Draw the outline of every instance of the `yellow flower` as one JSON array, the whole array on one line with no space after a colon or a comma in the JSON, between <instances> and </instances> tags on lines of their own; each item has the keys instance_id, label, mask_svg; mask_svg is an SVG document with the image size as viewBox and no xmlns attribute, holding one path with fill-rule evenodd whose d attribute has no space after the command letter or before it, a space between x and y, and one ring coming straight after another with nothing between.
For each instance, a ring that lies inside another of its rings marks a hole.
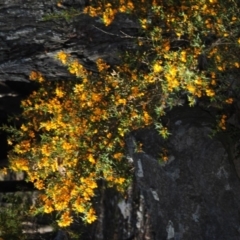
<instances>
[{"instance_id":1,"label":"yellow flower","mask_svg":"<svg viewBox=\"0 0 240 240\"><path fill-rule=\"evenodd\" d=\"M40 83L44 82L44 79L42 75L40 75L38 79L38 80Z\"/></svg>"},{"instance_id":2,"label":"yellow flower","mask_svg":"<svg viewBox=\"0 0 240 240\"><path fill-rule=\"evenodd\" d=\"M233 103L233 98L227 98L229 99L225 100L226 103L231 104Z\"/></svg>"},{"instance_id":3,"label":"yellow flower","mask_svg":"<svg viewBox=\"0 0 240 240\"><path fill-rule=\"evenodd\" d=\"M120 136L124 136L125 131L123 130L125 129L119 128L118 127L118 132Z\"/></svg>"},{"instance_id":4,"label":"yellow flower","mask_svg":"<svg viewBox=\"0 0 240 240\"><path fill-rule=\"evenodd\" d=\"M93 93L92 93L91 97L94 102L100 102L102 98L101 94Z\"/></svg>"},{"instance_id":5,"label":"yellow flower","mask_svg":"<svg viewBox=\"0 0 240 240\"><path fill-rule=\"evenodd\" d=\"M158 63L155 63L153 67L153 72L156 73L162 72L163 70L162 66Z\"/></svg>"},{"instance_id":6,"label":"yellow flower","mask_svg":"<svg viewBox=\"0 0 240 240\"><path fill-rule=\"evenodd\" d=\"M34 182L34 186L38 189L40 190L46 188L44 186L44 182L41 180L37 180L39 181Z\"/></svg>"},{"instance_id":7,"label":"yellow flower","mask_svg":"<svg viewBox=\"0 0 240 240\"><path fill-rule=\"evenodd\" d=\"M125 182L125 178L119 177L121 178L117 178L113 181L116 183L121 185L122 184Z\"/></svg>"},{"instance_id":8,"label":"yellow flower","mask_svg":"<svg viewBox=\"0 0 240 240\"><path fill-rule=\"evenodd\" d=\"M76 210L80 213L84 213L85 212L85 208L83 204L84 203L83 198L82 200L79 196L73 205Z\"/></svg>"},{"instance_id":9,"label":"yellow flower","mask_svg":"<svg viewBox=\"0 0 240 240\"><path fill-rule=\"evenodd\" d=\"M127 7L129 10L133 10L134 8L134 6L132 2L130 1L127 2Z\"/></svg>"},{"instance_id":10,"label":"yellow flower","mask_svg":"<svg viewBox=\"0 0 240 240\"><path fill-rule=\"evenodd\" d=\"M49 146L46 144L42 146L41 151L43 155L48 157L49 155L50 157L50 153Z\"/></svg>"},{"instance_id":11,"label":"yellow flower","mask_svg":"<svg viewBox=\"0 0 240 240\"><path fill-rule=\"evenodd\" d=\"M210 3L217 3L217 0L209 0Z\"/></svg>"},{"instance_id":12,"label":"yellow flower","mask_svg":"<svg viewBox=\"0 0 240 240\"><path fill-rule=\"evenodd\" d=\"M131 78L132 76L132 80L137 80L137 74L136 73L132 73Z\"/></svg>"},{"instance_id":13,"label":"yellow flower","mask_svg":"<svg viewBox=\"0 0 240 240\"><path fill-rule=\"evenodd\" d=\"M145 29L147 28L147 19L144 19L140 20L142 28Z\"/></svg>"},{"instance_id":14,"label":"yellow flower","mask_svg":"<svg viewBox=\"0 0 240 240\"><path fill-rule=\"evenodd\" d=\"M186 51L182 51L181 54L180 58L182 62L186 62Z\"/></svg>"},{"instance_id":15,"label":"yellow flower","mask_svg":"<svg viewBox=\"0 0 240 240\"><path fill-rule=\"evenodd\" d=\"M179 85L179 81L175 78L173 79L172 80L168 82L168 86L170 90L171 90L178 87Z\"/></svg>"},{"instance_id":16,"label":"yellow flower","mask_svg":"<svg viewBox=\"0 0 240 240\"><path fill-rule=\"evenodd\" d=\"M20 171L18 170L23 171L28 171L29 169L28 165L28 161L25 159L21 158L19 159L15 159L14 163L12 163L13 165L11 166L15 169L14 170Z\"/></svg>"},{"instance_id":17,"label":"yellow flower","mask_svg":"<svg viewBox=\"0 0 240 240\"><path fill-rule=\"evenodd\" d=\"M126 105L126 101L127 103L126 99L120 99L122 98L118 99L116 103L118 104L116 105L124 104L122 105Z\"/></svg>"},{"instance_id":18,"label":"yellow flower","mask_svg":"<svg viewBox=\"0 0 240 240\"><path fill-rule=\"evenodd\" d=\"M174 66L170 66L169 73L173 79L175 77L177 73L177 68ZM167 78L167 77L166 76L166 78Z\"/></svg>"},{"instance_id":19,"label":"yellow flower","mask_svg":"<svg viewBox=\"0 0 240 240\"><path fill-rule=\"evenodd\" d=\"M103 70L107 70L110 66L105 63L102 59L98 59L96 62L99 72L102 72Z\"/></svg>"},{"instance_id":20,"label":"yellow flower","mask_svg":"<svg viewBox=\"0 0 240 240\"><path fill-rule=\"evenodd\" d=\"M70 143L66 142L64 142L62 146L64 150L67 150L65 151L70 150L72 149L72 145Z\"/></svg>"},{"instance_id":21,"label":"yellow flower","mask_svg":"<svg viewBox=\"0 0 240 240\"><path fill-rule=\"evenodd\" d=\"M70 226L73 221L73 219L70 215L69 211L67 211L63 213L59 221L58 220L58 225L61 227L65 227Z\"/></svg>"},{"instance_id":22,"label":"yellow flower","mask_svg":"<svg viewBox=\"0 0 240 240\"><path fill-rule=\"evenodd\" d=\"M21 130L26 131L29 129L23 124L22 123Z\"/></svg>"},{"instance_id":23,"label":"yellow flower","mask_svg":"<svg viewBox=\"0 0 240 240\"><path fill-rule=\"evenodd\" d=\"M143 111L143 116L144 122L146 125L150 124L152 119L150 115L147 113L149 112Z\"/></svg>"},{"instance_id":24,"label":"yellow flower","mask_svg":"<svg viewBox=\"0 0 240 240\"><path fill-rule=\"evenodd\" d=\"M190 93L194 94L196 90L196 87L194 85L190 84L189 83L186 87L186 88Z\"/></svg>"},{"instance_id":25,"label":"yellow flower","mask_svg":"<svg viewBox=\"0 0 240 240\"><path fill-rule=\"evenodd\" d=\"M76 94L81 93L82 93L83 89L84 89L84 85L82 84L76 84L74 88L74 93L78 93Z\"/></svg>"},{"instance_id":26,"label":"yellow flower","mask_svg":"<svg viewBox=\"0 0 240 240\"><path fill-rule=\"evenodd\" d=\"M62 90L62 89L57 87L55 91L57 97L62 98L64 95L63 91Z\"/></svg>"},{"instance_id":27,"label":"yellow flower","mask_svg":"<svg viewBox=\"0 0 240 240\"><path fill-rule=\"evenodd\" d=\"M202 95L201 91L199 90L198 89L195 93L195 95L199 97L199 99Z\"/></svg>"},{"instance_id":28,"label":"yellow flower","mask_svg":"<svg viewBox=\"0 0 240 240\"><path fill-rule=\"evenodd\" d=\"M64 64L66 64L68 58L68 54L64 53L66 52L61 51L57 54L57 58Z\"/></svg>"},{"instance_id":29,"label":"yellow flower","mask_svg":"<svg viewBox=\"0 0 240 240\"><path fill-rule=\"evenodd\" d=\"M219 71L223 71L224 70L222 66L217 66L217 68Z\"/></svg>"},{"instance_id":30,"label":"yellow flower","mask_svg":"<svg viewBox=\"0 0 240 240\"><path fill-rule=\"evenodd\" d=\"M234 66L238 68L240 67L240 64L237 62L236 63L235 61Z\"/></svg>"},{"instance_id":31,"label":"yellow flower","mask_svg":"<svg viewBox=\"0 0 240 240\"><path fill-rule=\"evenodd\" d=\"M169 51L170 49L170 42L169 41L165 41L162 45L163 48L165 52Z\"/></svg>"},{"instance_id":32,"label":"yellow flower","mask_svg":"<svg viewBox=\"0 0 240 240\"><path fill-rule=\"evenodd\" d=\"M205 91L207 96L211 97L215 95L215 92L211 89L206 89Z\"/></svg>"},{"instance_id":33,"label":"yellow flower","mask_svg":"<svg viewBox=\"0 0 240 240\"><path fill-rule=\"evenodd\" d=\"M56 129L57 127L56 123L49 121L48 121L44 123L39 124L42 126L40 127L44 127L47 131L50 131L52 129Z\"/></svg>"},{"instance_id":34,"label":"yellow flower","mask_svg":"<svg viewBox=\"0 0 240 240\"><path fill-rule=\"evenodd\" d=\"M202 80L199 78L194 81L197 85L202 85Z\"/></svg>"},{"instance_id":35,"label":"yellow flower","mask_svg":"<svg viewBox=\"0 0 240 240\"><path fill-rule=\"evenodd\" d=\"M100 116L102 114L102 110L101 109L97 107L98 108L95 108L93 112L95 114L93 115Z\"/></svg>"},{"instance_id":36,"label":"yellow flower","mask_svg":"<svg viewBox=\"0 0 240 240\"><path fill-rule=\"evenodd\" d=\"M221 120L220 118L219 126L222 130L226 130L226 120L227 116L226 115L222 115Z\"/></svg>"},{"instance_id":37,"label":"yellow flower","mask_svg":"<svg viewBox=\"0 0 240 240\"><path fill-rule=\"evenodd\" d=\"M97 184L94 180L90 179L87 179L86 182L87 186L91 189L93 189L97 188Z\"/></svg>"},{"instance_id":38,"label":"yellow flower","mask_svg":"<svg viewBox=\"0 0 240 240\"><path fill-rule=\"evenodd\" d=\"M115 14L113 10L110 6L110 4L106 9L104 13L103 14L103 21L106 26L110 25L114 19L114 16Z\"/></svg>"},{"instance_id":39,"label":"yellow flower","mask_svg":"<svg viewBox=\"0 0 240 240\"><path fill-rule=\"evenodd\" d=\"M87 223L91 224L93 222L97 219L95 212L91 207L90 209L86 215L86 219Z\"/></svg>"},{"instance_id":40,"label":"yellow flower","mask_svg":"<svg viewBox=\"0 0 240 240\"><path fill-rule=\"evenodd\" d=\"M84 8L83 14L84 13L88 14L92 17L94 17L98 16L98 9L91 6Z\"/></svg>"},{"instance_id":41,"label":"yellow flower","mask_svg":"<svg viewBox=\"0 0 240 240\"><path fill-rule=\"evenodd\" d=\"M115 153L113 156L114 158L120 160L123 156L123 154L121 153Z\"/></svg>"},{"instance_id":42,"label":"yellow flower","mask_svg":"<svg viewBox=\"0 0 240 240\"><path fill-rule=\"evenodd\" d=\"M96 162L96 161L91 153L90 155L89 153L88 157L88 161L92 163L93 164L97 163Z\"/></svg>"},{"instance_id":43,"label":"yellow flower","mask_svg":"<svg viewBox=\"0 0 240 240\"><path fill-rule=\"evenodd\" d=\"M126 8L127 9L125 5L121 5L119 8L119 12L126 12Z\"/></svg>"},{"instance_id":44,"label":"yellow flower","mask_svg":"<svg viewBox=\"0 0 240 240\"><path fill-rule=\"evenodd\" d=\"M163 156L162 158L164 162L167 162L168 160L168 156Z\"/></svg>"},{"instance_id":45,"label":"yellow flower","mask_svg":"<svg viewBox=\"0 0 240 240\"><path fill-rule=\"evenodd\" d=\"M36 80L38 77L38 73L36 71L32 71L30 74L29 78L31 79L29 80Z\"/></svg>"},{"instance_id":46,"label":"yellow flower","mask_svg":"<svg viewBox=\"0 0 240 240\"><path fill-rule=\"evenodd\" d=\"M38 72L36 71L32 71L30 74L29 78L31 79L29 80L35 80L41 83L42 81L43 83L44 79L42 75Z\"/></svg>"}]
</instances>

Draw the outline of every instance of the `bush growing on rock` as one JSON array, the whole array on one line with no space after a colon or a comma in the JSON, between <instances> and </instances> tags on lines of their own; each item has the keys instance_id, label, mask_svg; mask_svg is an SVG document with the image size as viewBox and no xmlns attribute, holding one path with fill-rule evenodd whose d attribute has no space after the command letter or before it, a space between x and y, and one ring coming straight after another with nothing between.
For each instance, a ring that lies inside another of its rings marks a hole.
<instances>
[{"instance_id":1,"label":"bush growing on rock","mask_svg":"<svg viewBox=\"0 0 240 240\"><path fill-rule=\"evenodd\" d=\"M139 37L124 35L136 40L137 49L130 50L124 55L122 65L110 67L103 59L98 59L96 63L98 74L88 71L79 61L62 50L57 54L57 58L77 78L70 81L59 81L49 82L38 71L32 71L29 78L40 83L39 91L34 91L22 104L23 112L21 116L22 124L20 128L8 127L10 134L9 144L14 144L13 150L9 154L12 170L17 171L26 171L29 181L33 182L36 188L40 190L39 205L35 210L39 212L51 213L56 212L61 214L57 224L62 227L69 226L73 221L73 213L80 213L84 222L91 223L96 220L96 214L92 204L98 180L105 179L110 187L115 187L122 192L128 184L127 169L124 159L124 137L133 130L154 124L165 139L169 134L167 128L161 124L161 119L166 110L182 103L186 96L190 105L194 105L197 99L207 105L214 102L223 107L228 104L232 104L236 96L231 89L231 82L227 79L236 78L239 71L240 62L239 7L234 0L220 1L215 0L187 1L162 1L156 0L150 1L138 0L128 1L121 0L108 2L104 1L92 1L90 6L86 7L84 12L94 17L100 17L106 26L111 24L118 13L125 13L139 19L140 28ZM226 115L220 118L219 127L225 129Z\"/></svg>"}]
</instances>

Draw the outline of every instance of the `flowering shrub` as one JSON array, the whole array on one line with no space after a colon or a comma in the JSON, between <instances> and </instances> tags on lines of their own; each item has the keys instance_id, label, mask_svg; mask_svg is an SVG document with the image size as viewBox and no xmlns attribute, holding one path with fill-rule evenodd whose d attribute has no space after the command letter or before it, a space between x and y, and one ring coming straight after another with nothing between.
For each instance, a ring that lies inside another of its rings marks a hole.
<instances>
[{"instance_id":1,"label":"flowering shrub","mask_svg":"<svg viewBox=\"0 0 240 240\"><path fill-rule=\"evenodd\" d=\"M16 171L26 171L29 180L42 192L40 196L40 204L36 211L50 213L55 211L60 213L59 226L64 227L69 225L73 222L72 213L79 213L85 222L90 223L96 219L96 215L91 203L99 179L105 179L109 186L115 186L119 191L123 191L128 181L126 177L126 167L123 160L124 156L124 136L135 129L154 124L164 138L169 135L167 128L159 120L165 113L166 109L178 105L180 100L187 96L190 105L194 105L196 99L208 99L222 105L232 104L234 97L225 94L230 84L226 79L228 75L237 71L240 65L239 56L240 56L239 13L237 3L231 0L221 1L214 0L188 1L175 2L171 1L120 0L109 3L102 1L92 1L92 5L85 8L84 12L94 17L101 16L104 24L109 25L114 19L117 13L127 13L137 16L142 29L141 37L135 39L139 47L137 51L126 53L122 66L111 67L101 59L97 60L96 64L99 74L95 74L85 69L78 61L63 51L58 52L57 59L67 67L70 73L76 76L78 80L49 82L37 71L31 72L29 79L40 82L40 88L22 102L22 124L20 128L7 127L10 133L9 144L14 144L13 150L9 154L12 169ZM225 130L226 115L223 115L218 126ZM144 66L140 68L135 66Z\"/></svg>"},{"instance_id":2,"label":"flowering shrub","mask_svg":"<svg viewBox=\"0 0 240 240\"><path fill-rule=\"evenodd\" d=\"M109 79L109 84L103 84L103 81L93 82L88 79L89 73L76 60L70 61L65 53L61 52L57 55L63 64L67 64L70 72L82 77L84 81L56 82L47 82L39 72L32 72L29 79L41 82L41 86L39 90L31 94L28 99L22 102L22 106L24 110L22 117L24 121L19 130L15 129L13 137L9 139L9 145L17 140L13 151L8 155L11 162L11 168L15 171L26 171L30 181L33 182L36 188L45 192L39 197L43 206L41 210L47 213L57 211L62 213L61 217L59 221L59 226L68 226L73 220L70 213L74 211L82 214L84 220L89 223L93 222L96 219L95 212L91 206L90 201L94 195L94 190L97 186L97 180L103 178L107 180L111 186L115 185L121 191L125 183L125 178L117 172L123 168L119 166L123 157L122 149L124 144L123 139L123 124L120 119L121 109L124 105L124 101L120 97L116 103L114 99L111 108L106 108L111 97L110 91L113 87L114 81ZM99 68L106 66L99 61ZM117 137L113 138L117 131L119 133ZM109 91L105 90L109 87Z\"/></svg>"}]
</instances>

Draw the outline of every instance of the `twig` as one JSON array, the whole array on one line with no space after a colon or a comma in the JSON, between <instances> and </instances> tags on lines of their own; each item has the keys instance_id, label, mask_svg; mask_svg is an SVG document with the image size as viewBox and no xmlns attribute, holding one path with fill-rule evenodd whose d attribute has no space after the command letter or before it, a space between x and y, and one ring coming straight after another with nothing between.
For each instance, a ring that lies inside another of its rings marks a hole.
<instances>
[{"instance_id":1,"label":"twig","mask_svg":"<svg viewBox=\"0 0 240 240\"><path fill-rule=\"evenodd\" d=\"M109 35L114 36L121 37L122 38L122 36L120 36L120 35L107 32L93 25L93 27L102 32Z\"/></svg>"},{"instance_id":2,"label":"twig","mask_svg":"<svg viewBox=\"0 0 240 240\"><path fill-rule=\"evenodd\" d=\"M127 34L122 31L119 31L124 35L115 34L108 32L105 31L93 25L93 27L100 31L104 33L112 36L116 36L122 38L134 38L143 39L143 37L135 37Z\"/></svg>"}]
</instances>

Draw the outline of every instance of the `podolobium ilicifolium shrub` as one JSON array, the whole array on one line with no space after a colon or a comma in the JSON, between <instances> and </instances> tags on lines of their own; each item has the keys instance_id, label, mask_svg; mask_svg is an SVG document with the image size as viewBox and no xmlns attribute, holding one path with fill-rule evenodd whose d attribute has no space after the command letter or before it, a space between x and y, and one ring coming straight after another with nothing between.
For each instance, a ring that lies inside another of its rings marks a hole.
<instances>
[{"instance_id":1,"label":"podolobium ilicifolium shrub","mask_svg":"<svg viewBox=\"0 0 240 240\"><path fill-rule=\"evenodd\" d=\"M23 110L20 128L8 127L10 134L8 142L13 145L13 150L9 154L12 170L26 172L29 181L33 182L36 188L40 190L39 204L32 209L33 212L58 213L58 224L62 227L69 226L73 221L73 214L78 213L86 223L92 223L97 217L92 204L98 180L105 179L109 186L115 187L122 192L130 180L126 176L126 169L124 157L124 136L133 130L154 124L163 137L167 137L169 133L159 120L164 114L166 109L176 106L182 98L188 98L190 106L203 99L207 104L215 101L219 105L232 104L234 97L226 93L231 84L226 77L239 70L240 42L240 31L239 8L237 1L228 0L220 1L215 0L185 1L156 1L146 0L126 1L122 0L114 1L91 1L91 5L85 8L84 13L94 17L101 18L103 23L107 26L111 24L119 13L129 14L129 17L138 18L141 28L139 36L135 38L138 49L133 52L127 51L120 66L110 66L101 59L96 60L96 64L99 74L94 73L86 69L79 61L63 51L59 52L56 57L76 78L66 81L57 80L50 82L37 71L30 72L30 80L39 82L40 86L39 90L32 93L21 105ZM225 129L227 116L223 115L219 119L219 128Z\"/></svg>"}]
</instances>

